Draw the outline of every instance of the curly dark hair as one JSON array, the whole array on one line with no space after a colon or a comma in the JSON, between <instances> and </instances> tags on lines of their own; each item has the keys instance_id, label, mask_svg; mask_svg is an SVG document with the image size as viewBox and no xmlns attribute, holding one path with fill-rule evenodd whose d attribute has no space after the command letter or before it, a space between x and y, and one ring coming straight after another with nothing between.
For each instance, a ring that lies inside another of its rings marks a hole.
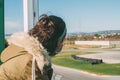
<instances>
[{"instance_id":1,"label":"curly dark hair","mask_svg":"<svg viewBox=\"0 0 120 80\"><path fill-rule=\"evenodd\" d=\"M30 35L34 37L37 37L38 39L49 53L50 56L53 56L57 53L54 52L57 46L58 40L58 39L62 34L64 31L65 28L66 30L66 25L64 21L59 17L52 15L49 16L45 14L41 16L37 24L28 32L29 34ZM66 34L65 34L63 38L64 40L64 38Z\"/></svg>"}]
</instances>

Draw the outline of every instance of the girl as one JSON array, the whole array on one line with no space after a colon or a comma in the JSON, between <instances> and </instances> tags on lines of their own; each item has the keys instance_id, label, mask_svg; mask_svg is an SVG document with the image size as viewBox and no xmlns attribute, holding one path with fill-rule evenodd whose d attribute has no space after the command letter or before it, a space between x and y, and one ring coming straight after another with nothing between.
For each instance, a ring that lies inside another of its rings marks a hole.
<instances>
[{"instance_id":1,"label":"girl","mask_svg":"<svg viewBox=\"0 0 120 80\"><path fill-rule=\"evenodd\" d=\"M51 67L51 62L50 57L54 56L55 55L59 52L61 51L63 45L63 41L66 35L66 31L67 33L65 22L59 17L52 15L48 16L46 15L42 15L39 20L37 24L27 33L19 32L21 33L16 33L11 36L7 39L8 45L2 53L1 57L1 61L4 63L0 66L0 80L51 80L53 70Z\"/></svg>"}]
</instances>

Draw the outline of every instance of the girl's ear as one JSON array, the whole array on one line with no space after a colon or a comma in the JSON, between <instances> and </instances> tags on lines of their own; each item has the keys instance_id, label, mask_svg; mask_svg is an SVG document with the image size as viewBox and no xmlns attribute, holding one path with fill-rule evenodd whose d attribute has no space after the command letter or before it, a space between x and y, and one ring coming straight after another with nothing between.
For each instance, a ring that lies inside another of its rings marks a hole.
<instances>
[{"instance_id":1,"label":"girl's ear","mask_svg":"<svg viewBox=\"0 0 120 80\"><path fill-rule=\"evenodd\" d=\"M56 54L60 52L61 51L63 46L63 42L59 41L58 40L57 46L55 52Z\"/></svg>"}]
</instances>

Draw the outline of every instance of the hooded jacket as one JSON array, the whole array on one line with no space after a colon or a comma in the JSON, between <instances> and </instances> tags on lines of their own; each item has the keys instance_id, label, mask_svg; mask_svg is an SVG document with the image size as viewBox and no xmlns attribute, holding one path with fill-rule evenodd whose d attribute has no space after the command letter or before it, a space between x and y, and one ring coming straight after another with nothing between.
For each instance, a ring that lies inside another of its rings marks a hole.
<instances>
[{"instance_id":1,"label":"hooded jacket","mask_svg":"<svg viewBox=\"0 0 120 80\"><path fill-rule=\"evenodd\" d=\"M7 41L9 45L2 53L1 56L1 60L3 63L0 67L0 80L48 80L48 76L47 78L44 68L44 66L46 66L50 63L50 59L48 55L48 53L39 42L40 41L36 40L38 39L31 36L26 33L19 32L21 33L16 33L11 36L7 39Z\"/></svg>"}]
</instances>

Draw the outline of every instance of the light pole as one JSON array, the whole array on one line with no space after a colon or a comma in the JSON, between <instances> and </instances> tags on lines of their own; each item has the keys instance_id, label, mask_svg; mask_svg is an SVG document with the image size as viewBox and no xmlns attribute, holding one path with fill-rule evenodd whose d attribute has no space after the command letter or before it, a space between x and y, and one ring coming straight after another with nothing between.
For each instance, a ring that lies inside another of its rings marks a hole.
<instances>
[{"instance_id":1,"label":"light pole","mask_svg":"<svg viewBox=\"0 0 120 80\"><path fill-rule=\"evenodd\" d=\"M24 16L24 32L28 32L28 30L34 26L38 20L39 16L39 4L38 0L23 0L23 10L24 14L23 12Z\"/></svg>"}]
</instances>

